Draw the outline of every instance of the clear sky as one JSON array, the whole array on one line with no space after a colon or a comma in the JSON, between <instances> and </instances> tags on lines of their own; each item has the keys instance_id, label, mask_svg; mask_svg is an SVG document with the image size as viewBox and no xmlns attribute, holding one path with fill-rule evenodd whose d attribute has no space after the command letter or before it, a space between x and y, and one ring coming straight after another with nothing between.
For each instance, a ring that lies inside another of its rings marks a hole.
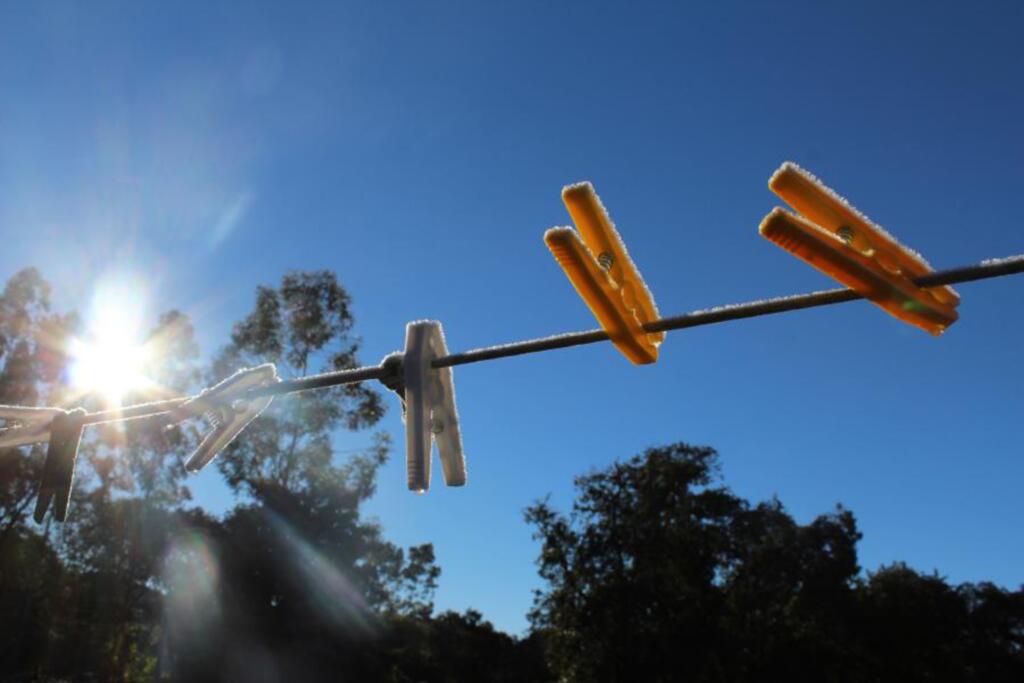
<instances>
[{"instance_id":1,"label":"clear sky","mask_svg":"<svg viewBox=\"0 0 1024 683\"><path fill-rule=\"evenodd\" d=\"M757 224L778 201L766 188L768 176L783 160L794 160L815 173L940 268L1024 251L1019 205L1024 182L1024 3L568 3L31 3L4 3L0 16L0 280L32 264L54 283L58 308L86 310L97 287L126 280L151 321L171 307L191 314L207 354L225 342L232 323L249 310L257 284L275 284L287 269L334 269L352 294L367 364L400 347L409 319L440 318L453 350L596 326L540 240L544 229L569 222L558 195L564 183L593 180L665 314L831 286L827 279L757 236ZM719 448L727 484L754 501L777 495L801 522L842 502L855 512L862 528L861 563L868 570L898 559L957 581L990 579L1013 588L1024 582L1024 454L1020 429L1024 416L1024 276L961 286L961 320L942 338L934 339L863 302L669 334L658 365L635 368L605 344L456 368L455 375L470 473L470 485L416 496L404 490L402 429L395 400L382 425L397 441L370 509L398 544L434 542L442 569L438 608L478 608L500 628L520 633L536 585L536 547L521 511L540 496L568 506L572 477L659 444L682 440ZM232 504L212 467L193 480L200 503L219 511ZM371 435L341 433L339 450L367 445Z\"/></svg>"}]
</instances>

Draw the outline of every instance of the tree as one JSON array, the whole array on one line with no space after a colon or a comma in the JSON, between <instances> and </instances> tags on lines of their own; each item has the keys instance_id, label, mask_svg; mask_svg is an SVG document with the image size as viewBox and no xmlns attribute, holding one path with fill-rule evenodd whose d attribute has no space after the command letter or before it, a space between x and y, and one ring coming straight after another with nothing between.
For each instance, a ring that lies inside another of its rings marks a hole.
<instances>
[{"instance_id":1,"label":"tree","mask_svg":"<svg viewBox=\"0 0 1024 683\"><path fill-rule=\"evenodd\" d=\"M159 602L154 587L159 584L164 552L178 528L176 513L191 497L182 462L195 441L193 433L166 429L158 419L103 425L88 431L80 449L73 499L73 512L52 541L65 566L74 572L67 577L71 599L61 620L81 633L75 657L62 658L63 672L94 671L103 679L150 678L156 666L157 631L151 627ZM196 389L198 350L191 324L181 312L171 311L162 315L146 342L153 359L147 371L155 386L123 397L128 404L187 393ZM89 408L106 408L95 396L81 397Z\"/></svg>"},{"instance_id":2,"label":"tree","mask_svg":"<svg viewBox=\"0 0 1024 683\"><path fill-rule=\"evenodd\" d=\"M63 316L50 312L50 287L35 268L28 268L18 272L9 280L0 296L0 404L35 406L42 399L61 399L60 377L66 363L66 342L69 334L78 327L78 319L74 314ZM29 509L35 498L35 485L41 470L42 446L27 449L33 457L24 458L21 449L0 449L0 553L8 540L25 533Z\"/></svg>"},{"instance_id":3,"label":"tree","mask_svg":"<svg viewBox=\"0 0 1024 683\"><path fill-rule=\"evenodd\" d=\"M384 647L390 666L391 680L416 681L503 683L526 681L537 683L553 680L544 663L542 637L535 633L524 639L518 639L498 631L476 611L471 609L461 614L447 611L431 619L400 619L393 622Z\"/></svg>"},{"instance_id":4,"label":"tree","mask_svg":"<svg viewBox=\"0 0 1024 683\"><path fill-rule=\"evenodd\" d=\"M255 647L275 655L266 664L291 677L310 676L312 671L343 669L369 676L383 665L378 651L369 645L386 630L388 618L401 616L428 617L432 609L432 595L440 572L429 544L403 550L386 541L378 524L361 519L360 507L375 491L377 471L387 458L389 442L382 434L363 452L341 461L335 454L330 434L338 428L359 429L376 424L384 410L379 394L368 386L358 384L278 398L217 460L217 466L242 502L221 523L199 520L206 554L215 559L219 581L208 598L219 605L216 618L226 646L213 653L193 646L210 635L181 628L168 628L165 652L202 654L198 657L173 656L174 671L231 671L234 653ZM303 376L312 372L349 369L356 365L358 348L348 294L329 271L287 273L278 288L259 287L254 310L234 327L230 343L215 358L208 377L215 381L240 368L273 361L283 376ZM196 557L191 547L172 563L180 573Z\"/></svg>"},{"instance_id":5,"label":"tree","mask_svg":"<svg viewBox=\"0 0 1024 683\"><path fill-rule=\"evenodd\" d=\"M377 472L388 456L389 440L381 434L362 453L340 459L330 443L334 430L372 427L384 410L378 394L367 386L357 385L278 400L217 463L241 502L222 519L186 507L191 497L181 464L199 436L195 424L166 428L159 419L89 429L81 447L70 519L63 525L33 525L25 516L34 499L43 448L11 449L0 456L0 613L9 632L0 666L2 673L32 676L92 676L105 680L245 676L244 653L260 652L267 671L321 673L343 666L372 675L389 669L391 660L380 645L393 622L402 619L428 624L439 571L430 544L401 549L386 541L378 524L361 518L360 506L375 490ZM354 366L358 349L347 294L330 272L287 274L279 288L259 288L255 310L236 326L231 343L216 356L205 376L215 382L239 367L272 360L286 376ZM81 403L100 408L93 397L73 395L61 382L67 362L68 339L77 331L77 316L50 313L48 284L31 268L13 277L0 297L0 401L24 405ZM173 311L162 316L148 341L156 356L149 372L157 387L125 398L129 403L196 391L199 353L188 317Z\"/></svg>"},{"instance_id":6,"label":"tree","mask_svg":"<svg viewBox=\"0 0 1024 683\"><path fill-rule=\"evenodd\" d=\"M535 526L542 543L539 571L549 588L539 594L530 620L549 635L554 671L571 680L675 680L678 676L678 657L685 652L687 672L710 675L726 666L717 647L723 635L718 625L726 602L719 585L730 565L732 539L730 530L743 508L742 502L723 488L712 487L715 451L681 445L648 451L645 456L575 480L578 496L569 518L557 513L544 501L527 510L527 521Z\"/></svg>"},{"instance_id":7,"label":"tree","mask_svg":"<svg viewBox=\"0 0 1024 683\"><path fill-rule=\"evenodd\" d=\"M546 585L537 595L531 617L534 629L548 640L551 666L562 679L588 681L714 681L815 680L838 681L932 680L1020 680L1024 673L1024 591L1009 593L988 584L951 587L938 576L924 577L900 564L861 577L855 547L861 537L853 513L840 507L806 525L797 524L777 500L752 505L721 486L714 449L677 444L657 449L576 480L577 496L569 516L557 512L544 500L527 509L527 520L542 543L538 566Z\"/></svg>"},{"instance_id":8,"label":"tree","mask_svg":"<svg viewBox=\"0 0 1024 683\"><path fill-rule=\"evenodd\" d=\"M61 558L44 532L31 523L30 514L35 498L45 445L0 450L0 620L5 626L5 639L0 651L0 670L6 673L31 671L38 661L48 658L53 645L63 639L67 632L54 626L66 603L66 573ZM0 404L31 405L62 397L61 375L66 361L66 343L68 336L77 326L77 316L53 314L50 309L50 287L35 268L27 268L12 276L0 294Z\"/></svg>"},{"instance_id":9,"label":"tree","mask_svg":"<svg viewBox=\"0 0 1024 683\"><path fill-rule=\"evenodd\" d=\"M241 367L250 367L265 361L277 364L279 375L304 376L312 372L355 368L360 341L350 333L354 323L348 294L329 271L287 273L279 288L258 287L255 309L234 327L230 344L220 351L209 373L210 382L224 378ZM235 441L217 462L232 489L258 498L265 489L303 490L316 483L321 476L330 476L333 453L329 439L331 431L342 426L352 430L373 426L384 413L380 394L362 383L302 393L277 400L247 432L247 439Z\"/></svg>"}]
</instances>

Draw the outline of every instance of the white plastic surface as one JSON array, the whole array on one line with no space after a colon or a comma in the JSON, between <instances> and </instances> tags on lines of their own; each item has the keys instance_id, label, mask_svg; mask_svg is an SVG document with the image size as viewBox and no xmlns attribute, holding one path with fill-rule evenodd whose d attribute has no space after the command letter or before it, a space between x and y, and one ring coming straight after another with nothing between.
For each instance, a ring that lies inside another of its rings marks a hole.
<instances>
[{"instance_id":1,"label":"white plastic surface","mask_svg":"<svg viewBox=\"0 0 1024 683\"><path fill-rule=\"evenodd\" d=\"M0 406L0 418L9 423L14 421L18 425L0 430L0 448L7 448L49 441L50 435L50 426L55 416L68 412L59 408L45 407Z\"/></svg>"},{"instance_id":2,"label":"white plastic surface","mask_svg":"<svg viewBox=\"0 0 1024 683\"><path fill-rule=\"evenodd\" d=\"M233 441L235 437L271 404L273 396L250 399L237 398L250 390L278 382L275 364L267 363L253 368L244 368L171 411L171 420L175 422L194 417L205 417L213 427L204 437L186 463L186 469L193 473L200 471Z\"/></svg>"},{"instance_id":3,"label":"white plastic surface","mask_svg":"<svg viewBox=\"0 0 1024 683\"><path fill-rule=\"evenodd\" d=\"M436 442L446 485L451 486L462 486L468 481L460 431L451 369L447 367L434 369L430 366L433 359L448 354L441 324L436 321L415 321L407 324L404 363L408 489L422 493L428 491L430 483L432 443Z\"/></svg>"},{"instance_id":4,"label":"white plastic surface","mask_svg":"<svg viewBox=\"0 0 1024 683\"><path fill-rule=\"evenodd\" d=\"M53 421L34 514L35 522L42 524L48 509L53 505L53 518L59 522L65 522L71 496L79 445L83 430L83 426L80 420L87 412L81 408L77 408L57 417Z\"/></svg>"}]
</instances>

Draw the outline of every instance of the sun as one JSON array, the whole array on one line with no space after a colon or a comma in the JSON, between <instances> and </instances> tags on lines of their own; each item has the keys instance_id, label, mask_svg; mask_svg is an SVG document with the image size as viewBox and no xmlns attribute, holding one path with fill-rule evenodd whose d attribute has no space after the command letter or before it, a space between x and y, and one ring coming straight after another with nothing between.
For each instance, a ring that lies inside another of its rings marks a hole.
<instances>
[{"instance_id":1,"label":"sun","mask_svg":"<svg viewBox=\"0 0 1024 683\"><path fill-rule=\"evenodd\" d=\"M146 375L146 366L151 359L149 350L141 338L141 318L128 302L111 297L98 296L94 302L85 337L72 341L70 351L72 359L70 377L72 385L81 391L98 394L109 403L119 406L126 393L151 387L153 383Z\"/></svg>"}]
</instances>

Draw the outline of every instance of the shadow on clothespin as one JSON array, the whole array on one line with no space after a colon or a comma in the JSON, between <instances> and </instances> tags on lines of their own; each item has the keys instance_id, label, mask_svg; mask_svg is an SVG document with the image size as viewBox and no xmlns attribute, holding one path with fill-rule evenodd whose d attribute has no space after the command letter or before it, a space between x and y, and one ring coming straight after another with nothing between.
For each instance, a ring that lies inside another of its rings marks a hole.
<instances>
[{"instance_id":1,"label":"shadow on clothespin","mask_svg":"<svg viewBox=\"0 0 1024 683\"><path fill-rule=\"evenodd\" d=\"M86 415L86 411L80 407L70 411L62 411L53 417L50 427L49 442L43 469L34 517L35 523L42 523L48 508L53 504L53 516L56 521L64 523L66 517L74 478L74 474L83 426L81 418Z\"/></svg>"},{"instance_id":2,"label":"shadow on clothespin","mask_svg":"<svg viewBox=\"0 0 1024 683\"><path fill-rule=\"evenodd\" d=\"M448 354L441 324L436 321L415 321L407 325L404 353L395 353L387 355L380 366L387 372L379 381L401 397L406 433L408 489L424 494L430 486L432 446L436 441L446 486L463 486L468 479L455 400L455 395L451 368L433 368L431 364L434 359Z\"/></svg>"},{"instance_id":3,"label":"shadow on clothespin","mask_svg":"<svg viewBox=\"0 0 1024 683\"><path fill-rule=\"evenodd\" d=\"M959 318L956 309L960 299L951 287L920 288L912 279L934 272L921 256L900 244L892 235L873 223L837 194L812 175L795 164L786 161L771 177L768 187L802 215L794 215L780 208L773 209L762 222L759 229L762 236L868 299L898 319L938 335Z\"/></svg>"},{"instance_id":4,"label":"shadow on clothespin","mask_svg":"<svg viewBox=\"0 0 1024 683\"><path fill-rule=\"evenodd\" d=\"M0 406L0 418L15 425L0 430L0 448L20 446L49 441L44 463L34 516L36 522L41 524L52 502L54 519L59 522L65 521L69 504L79 446L83 428L82 418L88 413L80 407L70 411L52 407L39 408L14 406Z\"/></svg>"},{"instance_id":5,"label":"shadow on clothespin","mask_svg":"<svg viewBox=\"0 0 1024 683\"><path fill-rule=\"evenodd\" d=\"M567 227L550 228L544 235L545 242L577 291L621 353L635 364L649 364L658 361L658 348L665 336L665 332L647 333L642 326L659 318L652 295L626 249L606 210L588 181L565 187L562 192L563 200L579 232Z\"/></svg>"},{"instance_id":6,"label":"shadow on clothespin","mask_svg":"<svg viewBox=\"0 0 1024 683\"><path fill-rule=\"evenodd\" d=\"M0 448L14 447L44 442L50 440L51 425L55 416L67 413L63 409L51 407L35 407L7 406L0 406L0 419L12 425L0 430Z\"/></svg>"},{"instance_id":7,"label":"shadow on clothespin","mask_svg":"<svg viewBox=\"0 0 1024 683\"><path fill-rule=\"evenodd\" d=\"M232 442L235 437L270 405L274 397L243 398L245 393L255 388L267 386L279 381L274 364L268 363L256 367L240 369L236 373L170 411L168 420L173 424L195 417L203 417L212 427L186 462L186 469L193 473L200 471L219 453Z\"/></svg>"}]
</instances>

